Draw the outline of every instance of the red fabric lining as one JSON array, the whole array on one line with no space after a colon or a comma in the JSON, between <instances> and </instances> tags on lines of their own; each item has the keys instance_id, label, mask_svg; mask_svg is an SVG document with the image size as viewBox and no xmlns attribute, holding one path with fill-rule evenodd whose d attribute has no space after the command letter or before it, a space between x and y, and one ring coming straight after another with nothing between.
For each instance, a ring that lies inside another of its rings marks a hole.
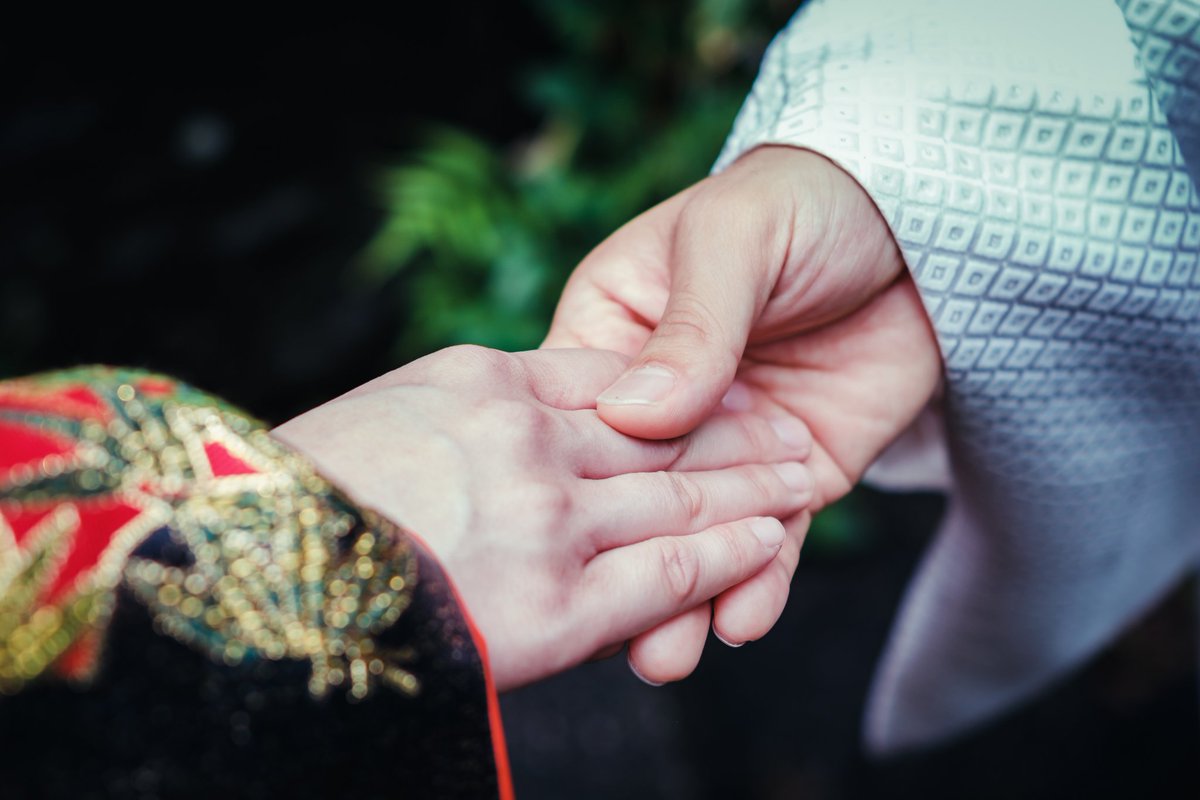
<instances>
[{"instance_id":1,"label":"red fabric lining","mask_svg":"<svg viewBox=\"0 0 1200 800\"><path fill-rule=\"evenodd\" d=\"M141 509L114 498L104 498L96 501L74 503L80 518L80 528L55 580L48 588L45 597L46 601L52 602L68 592L80 576L93 570L119 530L142 513Z\"/></svg>"},{"instance_id":2,"label":"red fabric lining","mask_svg":"<svg viewBox=\"0 0 1200 800\"><path fill-rule=\"evenodd\" d=\"M50 455L64 455L75 450L75 443L68 438L36 429L25 425L0 420L0 478L15 467L35 463Z\"/></svg>"},{"instance_id":3,"label":"red fabric lining","mask_svg":"<svg viewBox=\"0 0 1200 800\"><path fill-rule=\"evenodd\" d=\"M135 384L138 391L148 396L157 397L164 397L172 394L175 390L175 385L172 381L161 378L143 378Z\"/></svg>"},{"instance_id":4,"label":"red fabric lining","mask_svg":"<svg viewBox=\"0 0 1200 800\"><path fill-rule=\"evenodd\" d=\"M258 470L254 468L241 459L234 455L222 444L215 442L204 443L204 450L215 478L234 475L257 474Z\"/></svg>"},{"instance_id":5,"label":"red fabric lining","mask_svg":"<svg viewBox=\"0 0 1200 800\"><path fill-rule=\"evenodd\" d=\"M108 405L91 389L82 385L71 386L57 391L47 391L35 389L23 390L19 385L15 387L0 390L0 408L18 411L52 414L78 420L93 419L106 422L112 418L112 412Z\"/></svg>"},{"instance_id":6,"label":"red fabric lining","mask_svg":"<svg viewBox=\"0 0 1200 800\"><path fill-rule=\"evenodd\" d=\"M479 630L448 572L442 568L443 576L467 625L480 657L485 679L489 721L500 800L515 800L515 796L497 692L492 677L485 640ZM433 559L433 551L420 536L405 528L405 532Z\"/></svg>"},{"instance_id":7,"label":"red fabric lining","mask_svg":"<svg viewBox=\"0 0 1200 800\"><path fill-rule=\"evenodd\" d=\"M31 510L26 506L13 504L0 504L0 514L12 531L17 545L21 546L26 536L30 530L43 520L54 510L54 506L40 508Z\"/></svg>"},{"instance_id":8,"label":"red fabric lining","mask_svg":"<svg viewBox=\"0 0 1200 800\"><path fill-rule=\"evenodd\" d=\"M102 638L99 631L95 629L86 631L61 654L54 662L53 669L61 676L68 679L80 680L91 676L97 667L102 643Z\"/></svg>"}]
</instances>

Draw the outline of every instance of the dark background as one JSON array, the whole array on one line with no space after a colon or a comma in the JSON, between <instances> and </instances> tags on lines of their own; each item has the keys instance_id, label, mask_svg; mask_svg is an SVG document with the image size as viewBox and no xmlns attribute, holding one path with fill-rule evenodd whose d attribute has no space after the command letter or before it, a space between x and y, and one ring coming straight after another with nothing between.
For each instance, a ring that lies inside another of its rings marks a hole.
<instances>
[{"instance_id":1,"label":"dark background","mask_svg":"<svg viewBox=\"0 0 1200 800\"><path fill-rule=\"evenodd\" d=\"M573 260L623 219L704 174L750 81L766 37L791 11L784 3L607 3L431 4L393 19L275 21L270 24L212 17L123 26L110 19L66 35L59 27L11 28L0 41L0 377L91 361L144 366L178 375L277 423L434 347L461 341L530 347ZM859 493L818 520L783 619L768 638L733 651L712 640L697 674L680 684L653 690L638 683L617 658L508 695L503 704L518 792L522 798L1165 797L1200 797L1194 586L1185 587L1090 665L1023 709L956 744L917 757L872 764L857 749L857 727L871 671L907 579L942 510L940 498ZM534 287L514 301L512 283Z\"/></svg>"},{"instance_id":2,"label":"dark background","mask_svg":"<svg viewBox=\"0 0 1200 800\"><path fill-rule=\"evenodd\" d=\"M536 49L539 37L521 20L496 13L489 19L448 6L407 35L378 20L245 30L232 23L193 25L167 32L70 35L29 44L9 30L0 64L6 95L0 132L0 371L10 374L93 361L153 367L190 380L278 422L397 364L391 351L403 328L403 302L354 278L349 268L385 216L371 179L380 167L400 157L420 123L440 118L510 138L533 123L503 90L504 75L433 74L466 46L472 62L514 65Z\"/></svg>"}]
</instances>

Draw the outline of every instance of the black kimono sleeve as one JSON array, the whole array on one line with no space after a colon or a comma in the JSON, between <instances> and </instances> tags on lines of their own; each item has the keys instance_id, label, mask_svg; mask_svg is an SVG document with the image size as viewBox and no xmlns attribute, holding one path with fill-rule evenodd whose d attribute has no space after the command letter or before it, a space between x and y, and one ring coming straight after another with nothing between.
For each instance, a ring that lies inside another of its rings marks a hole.
<instances>
[{"instance_id":1,"label":"black kimono sleeve","mask_svg":"<svg viewBox=\"0 0 1200 800\"><path fill-rule=\"evenodd\" d=\"M441 798L512 797L497 702L486 668L486 651L448 579L417 537L369 510L357 507L255 421L214 398L175 381L139 371L85 368L0 383L0 782L5 797L271 797Z\"/></svg>"}]
</instances>

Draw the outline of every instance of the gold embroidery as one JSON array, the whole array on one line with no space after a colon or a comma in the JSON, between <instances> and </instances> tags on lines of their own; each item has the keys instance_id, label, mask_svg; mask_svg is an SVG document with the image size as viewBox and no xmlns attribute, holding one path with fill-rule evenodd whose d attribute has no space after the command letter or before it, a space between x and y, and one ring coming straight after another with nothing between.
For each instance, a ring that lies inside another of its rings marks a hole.
<instances>
[{"instance_id":1,"label":"gold embroidery","mask_svg":"<svg viewBox=\"0 0 1200 800\"><path fill-rule=\"evenodd\" d=\"M115 587L122 579L149 608L160 630L229 665L256 658L308 660L312 669L309 688L317 697L343 684L352 698L361 699L378 683L411 694L419 690L418 678L401 666L412 656L405 648L382 648L376 638L396 621L411 602L418 578L416 554L397 528L375 514L357 511L300 458L270 438L260 425L192 389L139 373L97 369L46 380L46 393L61 392L63 384L86 385L106 417L66 420L28 405L42 403L37 381L22 382L18 405L0 408L4 418L73 438L74 452L42 460L36 469L20 466L0 488L0 692L14 692L53 664L61 667L71 648L89 638L97 646L112 609ZM80 530L80 514L110 500L123 515L94 560L76 574L59 598L48 597ZM129 556L151 533L162 528L187 551L187 563L178 566ZM5 521L4 509L16 514L37 507L54 509L27 531L20 545ZM77 677L86 676L95 659L62 671Z\"/></svg>"},{"instance_id":2,"label":"gold embroidery","mask_svg":"<svg viewBox=\"0 0 1200 800\"><path fill-rule=\"evenodd\" d=\"M64 606L42 605L37 602L41 590L60 567L67 548L78 527L78 516L71 507L65 507L49 516L30 536L30 545L18 554L14 548L1 551L6 554L0 561L0 644L0 694L13 694L40 674L74 642L83 629L93 624L103 611L104 602L100 592L79 593Z\"/></svg>"}]
</instances>

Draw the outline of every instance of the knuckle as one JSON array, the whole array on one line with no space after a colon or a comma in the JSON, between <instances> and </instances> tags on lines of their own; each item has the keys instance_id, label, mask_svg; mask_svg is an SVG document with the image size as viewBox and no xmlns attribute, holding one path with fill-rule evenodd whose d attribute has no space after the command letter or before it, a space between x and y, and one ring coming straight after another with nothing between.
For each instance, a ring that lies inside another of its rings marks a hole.
<instances>
[{"instance_id":1,"label":"knuckle","mask_svg":"<svg viewBox=\"0 0 1200 800\"><path fill-rule=\"evenodd\" d=\"M493 443L492 452L526 476L547 477L556 473L566 460L563 445L573 435L569 420L556 412L528 399L514 400L499 398L486 398L470 404L470 411L459 425L463 436L482 443Z\"/></svg>"},{"instance_id":2,"label":"knuckle","mask_svg":"<svg viewBox=\"0 0 1200 800\"><path fill-rule=\"evenodd\" d=\"M739 575L744 575L749 569L753 560L746 548L746 536L740 535L733 525L723 527L721 531L720 540L723 552L723 562L729 569L730 574Z\"/></svg>"},{"instance_id":3,"label":"knuckle","mask_svg":"<svg viewBox=\"0 0 1200 800\"><path fill-rule=\"evenodd\" d=\"M728 174L708 183L690 197L680 212L680 224L686 228L713 230L712 226L726 226L732 221L739 221L752 217L760 206L761 196L755 192L753 182L731 178Z\"/></svg>"},{"instance_id":4,"label":"knuckle","mask_svg":"<svg viewBox=\"0 0 1200 800\"><path fill-rule=\"evenodd\" d=\"M666 478L671 501L684 517L689 520L701 519L707 511L708 503L704 493L693 479L684 474L676 472L667 472L662 473Z\"/></svg>"},{"instance_id":5,"label":"knuckle","mask_svg":"<svg viewBox=\"0 0 1200 800\"><path fill-rule=\"evenodd\" d=\"M700 561L698 555L690 548L678 540L670 537L666 537L659 540L658 556L660 560L660 569L665 588L671 600L678 605L684 605L694 596L700 580Z\"/></svg>"},{"instance_id":6,"label":"knuckle","mask_svg":"<svg viewBox=\"0 0 1200 800\"><path fill-rule=\"evenodd\" d=\"M738 434L741 440L756 454L763 455L773 452L776 448L777 439L769 429L768 424L760 417L748 414L740 414L735 418L738 426Z\"/></svg>"},{"instance_id":7,"label":"knuckle","mask_svg":"<svg viewBox=\"0 0 1200 800\"><path fill-rule=\"evenodd\" d=\"M781 213L780 204L790 199L795 193L790 180L773 170L756 170L747 172L743 170L724 174L705 191L696 193L681 212L681 221L685 224L697 228L713 226L718 230L738 229L745 234L748 241L756 241L762 234L780 226L781 220L790 220L789 216Z\"/></svg>"},{"instance_id":8,"label":"knuckle","mask_svg":"<svg viewBox=\"0 0 1200 800\"><path fill-rule=\"evenodd\" d=\"M436 354L429 366L431 376L436 379L452 379L458 383L469 381L509 381L517 374L519 366L515 359L507 353L477 345L466 344L449 347Z\"/></svg>"},{"instance_id":9,"label":"knuckle","mask_svg":"<svg viewBox=\"0 0 1200 800\"><path fill-rule=\"evenodd\" d=\"M748 491L757 502L768 507L773 500L780 496L781 492L786 495L788 493L781 480L771 467L763 466L756 466L746 471L745 480Z\"/></svg>"},{"instance_id":10,"label":"knuckle","mask_svg":"<svg viewBox=\"0 0 1200 800\"><path fill-rule=\"evenodd\" d=\"M691 457L695 457L701 449L697 444L699 440L692 436L681 436L673 439L657 441L653 446L664 456L663 468L670 470L677 469Z\"/></svg>"},{"instance_id":11,"label":"knuckle","mask_svg":"<svg viewBox=\"0 0 1200 800\"><path fill-rule=\"evenodd\" d=\"M681 224L689 234L694 236L705 230L720 230L756 249L761 257L756 261L761 264L780 261L791 247L797 210L798 191L795 176L763 165L749 166L743 164L741 168L729 170L716 178L705 191L695 193L681 212Z\"/></svg>"},{"instance_id":12,"label":"knuckle","mask_svg":"<svg viewBox=\"0 0 1200 800\"><path fill-rule=\"evenodd\" d=\"M489 423L496 431L503 431L518 440L539 441L552 425L545 410L530 402L517 400L492 400L486 404L484 411Z\"/></svg>"},{"instance_id":13,"label":"knuckle","mask_svg":"<svg viewBox=\"0 0 1200 800\"><path fill-rule=\"evenodd\" d=\"M682 341L704 352L706 364L711 364L714 357L720 358L715 365L721 374L732 375L736 370L740 356L731 343L734 339L726 329L721 315L711 308L709 302L698 293L686 287L676 288L673 305L666 311L656 327L656 334L667 337L672 341Z\"/></svg>"},{"instance_id":14,"label":"knuckle","mask_svg":"<svg viewBox=\"0 0 1200 800\"><path fill-rule=\"evenodd\" d=\"M578 435L569 418L554 410L528 399L514 400L490 400L482 410L493 436L503 436L516 448L518 457L523 454L528 456L530 463L544 465L561 464L564 458L564 447L568 447L574 438Z\"/></svg>"},{"instance_id":15,"label":"knuckle","mask_svg":"<svg viewBox=\"0 0 1200 800\"><path fill-rule=\"evenodd\" d=\"M720 320L702 296L692 290L681 288L676 290L673 307L666 309L657 326L657 331L677 336L684 336L702 345L709 343L719 332Z\"/></svg>"},{"instance_id":16,"label":"knuckle","mask_svg":"<svg viewBox=\"0 0 1200 800\"><path fill-rule=\"evenodd\" d=\"M540 482L527 486L518 496L515 512L528 521L528 525L534 530L553 536L561 532L564 526L571 517L574 509L574 496L564 486L554 483Z\"/></svg>"}]
</instances>

